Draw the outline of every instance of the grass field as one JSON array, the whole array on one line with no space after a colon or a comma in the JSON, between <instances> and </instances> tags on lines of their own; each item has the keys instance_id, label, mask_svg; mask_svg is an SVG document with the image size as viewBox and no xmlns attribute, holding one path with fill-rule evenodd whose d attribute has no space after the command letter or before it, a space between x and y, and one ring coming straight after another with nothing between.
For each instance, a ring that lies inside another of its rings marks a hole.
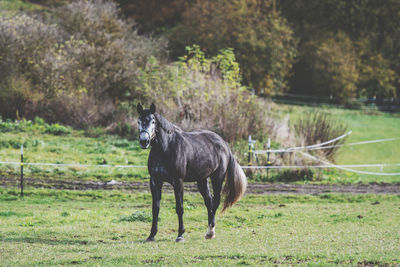
<instances>
[{"instance_id":1,"label":"grass field","mask_svg":"<svg viewBox=\"0 0 400 267\"><path fill-rule=\"evenodd\" d=\"M146 165L149 151L141 149L137 140L129 140L117 136L102 134L101 129L85 131L78 131L56 124L47 124L39 119L34 122L24 121L17 124L12 122L0 122L0 161L20 161L20 144L24 145L24 162L95 165L92 167L82 167L70 166L66 167L34 166L26 166L25 171L27 176L32 178L51 179L88 180L108 181L112 179L129 181L134 180L143 180L149 176L146 168L138 168L130 169L97 167L102 164L115 165ZM0 176L7 177L15 177L19 175L19 166L13 165L0 165Z\"/></svg>"},{"instance_id":2,"label":"grass field","mask_svg":"<svg viewBox=\"0 0 400 267\"><path fill-rule=\"evenodd\" d=\"M159 232L154 243L143 243L150 230L151 197L149 193L140 193L117 191L56 191L33 189L28 191L23 199L19 198L16 191L0 188L0 266L51 265L55 264L70 265L141 265L185 265L189 264L202 266L219 265L313 264L324 266L331 264L369 265L400 264L400 232L398 226L400 219L400 196L381 195L334 195L328 194L319 196L267 195L248 195L225 214L217 216L216 238L212 240L204 240L207 221L206 209L199 194L186 194L184 203L185 211L184 218L186 230L184 243L174 243L177 233L177 220L173 195L164 194L161 206Z\"/></svg>"},{"instance_id":3,"label":"grass field","mask_svg":"<svg viewBox=\"0 0 400 267\"><path fill-rule=\"evenodd\" d=\"M314 108L310 107L279 105L279 112L284 116L289 115L292 122L296 120L298 117L307 112L323 111L333 115L334 118L347 124L349 130L352 130L352 134L346 139L346 144L371 140L394 138L399 138L394 141L354 146L346 146L340 149L337 159L337 164L370 164L393 163L400 163L400 114L391 114L375 111L350 110L328 107L322 107ZM332 182L349 183L364 182L362 183L377 182L391 182L400 183L400 176L387 176L361 175L344 172L341 173L333 172L332 175L328 172L325 176L325 181ZM363 168L359 170L374 172L400 173L400 166L395 167L375 168Z\"/></svg>"}]
</instances>

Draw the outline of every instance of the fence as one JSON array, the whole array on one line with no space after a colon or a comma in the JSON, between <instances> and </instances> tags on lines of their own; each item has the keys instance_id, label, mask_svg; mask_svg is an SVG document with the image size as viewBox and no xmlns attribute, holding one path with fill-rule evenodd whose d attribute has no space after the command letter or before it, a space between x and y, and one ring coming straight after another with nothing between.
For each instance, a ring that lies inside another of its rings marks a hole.
<instances>
[{"instance_id":1,"label":"fence","mask_svg":"<svg viewBox=\"0 0 400 267\"><path fill-rule=\"evenodd\" d=\"M350 135L353 131L350 131L342 135L333 139L320 143L311 145L287 148L271 149L271 140L268 138L267 146L268 150L255 150L254 147L256 141L249 136L248 143L248 166L242 166L243 169L267 169L267 175L269 175L269 170L284 169L291 169L312 168L316 169L335 168L360 174L387 176L400 176L400 173L395 173L373 172L356 170L353 168L399 167L400 163L363 164L337 165L328 161L306 153L305 151L309 151L323 149L327 149L335 147L351 146L362 145L399 140L400 138L394 138L371 140L339 145L329 145ZM24 149L21 144L21 150L20 162L12 161L0 161L0 164L5 165L13 165L20 166L20 193L23 197L24 185L24 166L50 166L98 168L148 168L144 165L117 165L103 164L99 165L72 163L46 163L24 162ZM304 156L314 161L323 164L321 165L303 165L299 166L293 165L289 165L275 166L271 164L270 157L271 153L293 153L298 152ZM266 154L267 158L267 164L262 166L259 165L259 161L257 156L262 154ZM253 167L251 159L255 158L257 165Z\"/></svg>"},{"instance_id":2,"label":"fence","mask_svg":"<svg viewBox=\"0 0 400 267\"><path fill-rule=\"evenodd\" d=\"M270 144L272 143L268 137L267 150L254 150L254 145L256 141L251 139L249 135L248 143L249 147L248 166L241 166L245 169L267 169L267 176L268 174L268 170L273 169L287 169L310 168L335 168L360 174L390 176L399 176L400 172L393 173L373 172L363 171L351 169L354 168L385 167L400 166L400 163L396 163L390 164L386 163L378 164L363 164L341 165L337 165L330 162L304 152L304 151L326 149L337 147L362 145L399 140L399 138L392 138L372 140L339 145L334 145L326 146L346 137L352 133L352 130L342 135L333 139L321 143L310 145L297 147L277 149L271 149ZM292 152L299 152L316 162L321 162L325 165L294 166L272 166L270 159L270 153L290 153ZM267 157L267 165L263 166L252 166L251 160L252 156L256 159L257 165L259 162L257 155L266 153Z\"/></svg>"}]
</instances>

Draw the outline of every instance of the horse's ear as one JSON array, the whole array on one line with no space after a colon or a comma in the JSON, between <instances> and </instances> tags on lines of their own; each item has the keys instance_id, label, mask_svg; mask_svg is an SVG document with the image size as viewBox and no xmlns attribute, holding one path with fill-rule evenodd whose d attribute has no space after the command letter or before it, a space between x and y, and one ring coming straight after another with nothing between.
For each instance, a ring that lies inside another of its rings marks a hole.
<instances>
[{"instance_id":1,"label":"horse's ear","mask_svg":"<svg viewBox=\"0 0 400 267\"><path fill-rule=\"evenodd\" d=\"M139 102L137 105L137 110L140 115L143 111L143 108L141 104Z\"/></svg>"},{"instance_id":2,"label":"horse's ear","mask_svg":"<svg viewBox=\"0 0 400 267\"><path fill-rule=\"evenodd\" d=\"M150 111L153 115L155 113L156 109L155 105L154 104L153 102L150 107Z\"/></svg>"}]
</instances>

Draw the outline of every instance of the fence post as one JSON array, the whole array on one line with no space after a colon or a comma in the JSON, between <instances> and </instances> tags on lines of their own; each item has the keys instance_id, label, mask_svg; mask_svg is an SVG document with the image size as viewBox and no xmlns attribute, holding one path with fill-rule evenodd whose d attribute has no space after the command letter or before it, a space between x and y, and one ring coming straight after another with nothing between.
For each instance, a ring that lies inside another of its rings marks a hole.
<instances>
[{"instance_id":1,"label":"fence post","mask_svg":"<svg viewBox=\"0 0 400 267\"><path fill-rule=\"evenodd\" d=\"M21 170L20 185L20 194L22 198L23 196L23 170L24 163L23 154L23 146L21 143Z\"/></svg>"},{"instance_id":2,"label":"fence post","mask_svg":"<svg viewBox=\"0 0 400 267\"><path fill-rule=\"evenodd\" d=\"M251 166L252 165L251 162L252 146L251 134L250 136L249 134L248 143L248 166Z\"/></svg>"},{"instance_id":3,"label":"fence post","mask_svg":"<svg viewBox=\"0 0 400 267\"><path fill-rule=\"evenodd\" d=\"M270 151L269 151L271 146L271 142L269 137L268 139L267 148L268 149L267 154L267 166L271 166L270 157ZM269 168L267 168L267 178L269 178Z\"/></svg>"}]
</instances>

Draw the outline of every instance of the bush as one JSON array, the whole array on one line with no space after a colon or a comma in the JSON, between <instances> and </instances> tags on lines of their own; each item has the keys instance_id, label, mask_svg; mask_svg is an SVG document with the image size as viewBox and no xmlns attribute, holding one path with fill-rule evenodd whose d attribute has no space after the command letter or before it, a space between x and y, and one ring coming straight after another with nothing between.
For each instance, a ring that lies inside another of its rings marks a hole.
<instances>
[{"instance_id":1,"label":"bush","mask_svg":"<svg viewBox=\"0 0 400 267\"><path fill-rule=\"evenodd\" d=\"M40 77L38 74L38 65L45 56L47 50L59 41L60 37L60 33L56 26L43 23L37 18L31 17L23 14L10 17L3 14L0 17L0 113L6 117L16 118L17 113L22 116L29 114L32 103L43 101L43 94L46 88L34 87L35 84L40 82Z\"/></svg>"},{"instance_id":2,"label":"bush","mask_svg":"<svg viewBox=\"0 0 400 267\"><path fill-rule=\"evenodd\" d=\"M168 118L187 130L200 128L214 130L229 141L245 138L250 134L260 134L266 131L267 126L266 115L266 108L260 100L240 84L239 67L232 50L223 50L213 58L206 58L204 53L200 50L199 46L187 47L188 54L175 64L169 65L161 65L155 58L149 62L142 75L142 86L146 89L148 101L158 103L157 109Z\"/></svg>"},{"instance_id":3,"label":"bush","mask_svg":"<svg viewBox=\"0 0 400 267\"><path fill-rule=\"evenodd\" d=\"M315 144L330 140L340 136L347 132L347 125L335 119L330 115L321 111L317 111L312 113L310 112L305 114L299 119L294 123L294 128L297 135L304 140L305 144L308 145ZM340 147L333 147L328 149L318 150L328 159L334 161L337 153ZM345 142L346 138L341 139L329 145L340 145Z\"/></svg>"},{"instance_id":4,"label":"bush","mask_svg":"<svg viewBox=\"0 0 400 267\"><path fill-rule=\"evenodd\" d=\"M76 1L58 9L59 24L49 24L25 14L0 17L0 113L6 117L16 118L18 112L19 116L31 118L38 115L49 121L56 121L80 127L91 125L107 125L114 121L120 101L129 101L141 97L144 93L138 83L141 71L150 56L161 56L165 43L161 40L155 40L137 34L133 27L134 23L121 17L115 3L97 0L92 1Z\"/></svg>"}]
</instances>

